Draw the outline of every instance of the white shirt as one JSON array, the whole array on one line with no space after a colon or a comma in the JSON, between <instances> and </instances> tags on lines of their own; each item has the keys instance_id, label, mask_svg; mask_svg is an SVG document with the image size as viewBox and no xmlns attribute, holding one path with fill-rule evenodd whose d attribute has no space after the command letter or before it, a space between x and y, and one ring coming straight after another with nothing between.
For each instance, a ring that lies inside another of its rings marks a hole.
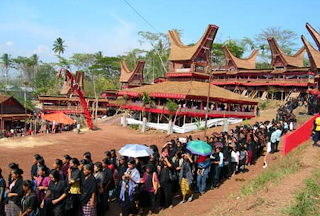
<instances>
[{"instance_id":1,"label":"white shirt","mask_svg":"<svg viewBox=\"0 0 320 216\"><path fill-rule=\"evenodd\" d=\"M239 158L240 154L239 151L234 152L236 151L232 151L231 154L231 162L235 162L239 163Z\"/></svg>"}]
</instances>

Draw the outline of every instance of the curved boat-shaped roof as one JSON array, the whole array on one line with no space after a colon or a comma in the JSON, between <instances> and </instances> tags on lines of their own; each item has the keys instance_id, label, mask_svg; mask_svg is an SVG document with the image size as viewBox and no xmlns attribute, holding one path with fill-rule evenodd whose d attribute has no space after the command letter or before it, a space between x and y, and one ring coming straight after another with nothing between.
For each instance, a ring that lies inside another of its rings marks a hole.
<instances>
[{"instance_id":1,"label":"curved boat-shaped roof","mask_svg":"<svg viewBox=\"0 0 320 216\"><path fill-rule=\"evenodd\" d=\"M306 39L302 34L301 38L306 48L310 63L311 68L314 70L320 68L320 52L315 49Z\"/></svg>"},{"instance_id":2,"label":"curved boat-shaped roof","mask_svg":"<svg viewBox=\"0 0 320 216\"><path fill-rule=\"evenodd\" d=\"M306 49L304 46L294 55L292 56L290 56L284 53L279 47L275 39L273 38L268 38L268 40L271 50L272 53L272 57L271 66L276 67L292 66L295 67L303 67L303 59Z\"/></svg>"},{"instance_id":3,"label":"curved boat-shaped roof","mask_svg":"<svg viewBox=\"0 0 320 216\"><path fill-rule=\"evenodd\" d=\"M314 40L317 46L319 51L320 51L320 34L308 23L306 23L306 27L309 32Z\"/></svg>"},{"instance_id":4,"label":"curved boat-shaped roof","mask_svg":"<svg viewBox=\"0 0 320 216\"><path fill-rule=\"evenodd\" d=\"M135 74L140 73L142 78L141 82L143 82L143 76L142 76L145 63L145 61L141 60L139 60L134 70L132 71L130 71L128 67L126 62L125 61L121 61L120 63L121 67L120 82L123 83L129 83L133 78Z\"/></svg>"},{"instance_id":5,"label":"curved boat-shaped roof","mask_svg":"<svg viewBox=\"0 0 320 216\"><path fill-rule=\"evenodd\" d=\"M183 44L180 38L179 33L175 30L169 30L168 32L171 44L171 49L169 57L169 61L191 61L195 59L195 58L201 51L203 49L211 50L212 45L213 41L215 38L218 28L218 26L214 25L209 25L204 33L200 39L195 45L191 46L187 46Z\"/></svg>"},{"instance_id":6,"label":"curved boat-shaped roof","mask_svg":"<svg viewBox=\"0 0 320 216\"><path fill-rule=\"evenodd\" d=\"M234 56L229 50L226 46L222 46L225 55L226 61L226 66L229 67L229 66L241 69L255 69L256 63L256 58L258 54L258 50L253 50L249 57L245 59L241 59Z\"/></svg>"}]
</instances>

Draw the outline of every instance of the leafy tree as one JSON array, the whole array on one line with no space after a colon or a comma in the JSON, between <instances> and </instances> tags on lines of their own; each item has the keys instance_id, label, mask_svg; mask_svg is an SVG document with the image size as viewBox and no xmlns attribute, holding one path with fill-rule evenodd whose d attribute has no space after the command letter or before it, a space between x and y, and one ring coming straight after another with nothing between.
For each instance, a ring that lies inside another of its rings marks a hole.
<instances>
[{"instance_id":1,"label":"leafy tree","mask_svg":"<svg viewBox=\"0 0 320 216\"><path fill-rule=\"evenodd\" d=\"M33 68L32 80L33 79L34 79L37 73L38 67L40 62L39 57L37 54L33 54L30 58L30 66L34 67Z\"/></svg>"},{"instance_id":2,"label":"leafy tree","mask_svg":"<svg viewBox=\"0 0 320 216\"><path fill-rule=\"evenodd\" d=\"M95 60L95 58L94 54L82 53L74 53L70 58L69 60L70 64L74 66L75 67L77 71L83 71L86 73L90 73L89 70L90 66L91 67Z\"/></svg>"},{"instance_id":3,"label":"leafy tree","mask_svg":"<svg viewBox=\"0 0 320 216\"><path fill-rule=\"evenodd\" d=\"M57 58L58 58L58 62L54 64L59 67L63 67L69 69L71 68L71 62L67 59L63 57L58 55Z\"/></svg>"},{"instance_id":4,"label":"leafy tree","mask_svg":"<svg viewBox=\"0 0 320 216\"><path fill-rule=\"evenodd\" d=\"M16 57L18 58L13 59L13 67L21 72L20 77L21 81L21 85L23 81L25 81L31 83L33 76L32 76L34 73L34 63L31 58L20 56Z\"/></svg>"},{"instance_id":5,"label":"leafy tree","mask_svg":"<svg viewBox=\"0 0 320 216\"><path fill-rule=\"evenodd\" d=\"M57 76L57 72L53 66L50 64L47 63L40 65L38 69L38 73L36 75L34 82L34 86L35 94L36 96L41 95L56 95L60 92L60 87L59 80Z\"/></svg>"},{"instance_id":6,"label":"leafy tree","mask_svg":"<svg viewBox=\"0 0 320 216\"><path fill-rule=\"evenodd\" d=\"M170 44L168 35L163 33L159 33L145 32L141 31L137 33L143 38L139 40L141 45L147 42L152 46L151 50L145 51L146 55L145 54L146 65L145 67L147 72L144 77L146 81L150 82L150 81L159 76L164 77L168 67L167 63L168 61L170 49Z\"/></svg>"},{"instance_id":7,"label":"leafy tree","mask_svg":"<svg viewBox=\"0 0 320 216\"><path fill-rule=\"evenodd\" d=\"M143 108L142 112L142 116L145 117L146 117L146 113L145 108L146 110L146 105L150 103L151 99L148 94L147 92L143 92L142 98L141 99Z\"/></svg>"},{"instance_id":8,"label":"leafy tree","mask_svg":"<svg viewBox=\"0 0 320 216\"><path fill-rule=\"evenodd\" d=\"M212 51L213 61L214 65L224 65L225 63L225 56L223 51L222 46L226 46L233 55L239 58L241 58L244 52L245 52L245 48L241 42L236 40L233 40L229 38L230 39L228 39L222 43L213 43L212 47Z\"/></svg>"},{"instance_id":9,"label":"leafy tree","mask_svg":"<svg viewBox=\"0 0 320 216\"><path fill-rule=\"evenodd\" d=\"M65 42L62 38L58 37L60 38L57 38L54 42L52 50L55 52L53 53L58 53L59 56L64 53L65 49L67 46L66 47Z\"/></svg>"},{"instance_id":10,"label":"leafy tree","mask_svg":"<svg viewBox=\"0 0 320 216\"><path fill-rule=\"evenodd\" d=\"M254 37L255 47L258 47L261 51L259 56L263 62L270 62L271 56L270 46L268 44L267 38L271 37L275 38L276 41L279 46L284 53L291 55L297 50L296 47L297 44L295 42L298 38L297 34L293 31L288 29L283 29L280 27L270 27L272 28L267 28L265 29Z\"/></svg>"},{"instance_id":11,"label":"leafy tree","mask_svg":"<svg viewBox=\"0 0 320 216\"><path fill-rule=\"evenodd\" d=\"M1 57L0 59L1 61L0 63L2 72L3 74L6 78L6 84L5 84L7 88L8 84L9 74L8 74L10 69L12 65L12 60L9 54L8 53L4 53Z\"/></svg>"},{"instance_id":12,"label":"leafy tree","mask_svg":"<svg viewBox=\"0 0 320 216\"><path fill-rule=\"evenodd\" d=\"M96 75L103 76L111 81L112 85L110 86L106 86L106 88L111 89L118 89L120 86L119 80L120 74L120 57L111 57L103 56L102 52L99 52L95 54L95 59L93 63L89 69L92 73Z\"/></svg>"}]
</instances>

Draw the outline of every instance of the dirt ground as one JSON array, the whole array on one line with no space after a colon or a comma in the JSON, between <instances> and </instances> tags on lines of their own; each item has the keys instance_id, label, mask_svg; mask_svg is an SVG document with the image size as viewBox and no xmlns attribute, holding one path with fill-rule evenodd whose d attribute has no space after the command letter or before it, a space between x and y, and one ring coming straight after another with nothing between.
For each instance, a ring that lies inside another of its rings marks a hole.
<instances>
[{"instance_id":1,"label":"dirt ground","mask_svg":"<svg viewBox=\"0 0 320 216\"><path fill-rule=\"evenodd\" d=\"M121 147L128 143L153 144L161 146L169 139L179 137L186 137L187 134L180 135L176 134L169 136L162 132L152 130L143 135L140 132L129 127L125 128L121 127L119 116L114 119L109 121L101 120L97 123L99 130L84 132L78 135L74 132L66 132L54 134L43 134L26 137L18 138L1 139L0 142L1 149L0 166L2 168L4 177L8 177L8 163L13 162L18 163L24 171L24 179L30 179L30 170L32 163L34 154L38 153L44 157L47 165L51 168L55 158L62 158L64 154L68 154L72 157L82 158L82 154L87 151L91 152L93 161L100 161L104 156L104 152L113 148L118 151ZM228 203L223 204L223 202L230 202L230 198L234 196L244 183L258 174L262 171L263 158L261 157L255 165L248 167L249 172L241 174L226 181L217 189L209 191L199 199L197 196L193 202L182 205L175 205L174 208L165 210L159 213L159 215L184 215L207 214L213 211L214 208L219 208L224 205L228 205ZM272 120L275 116L276 106L262 111L260 116L249 120L249 124L257 121ZM107 215L119 215L119 209L117 203L111 203L111 210ZM189 134L196 138L203 139L205 133L202 131ZM224 127L217 127L208 129L207 134L211 134L214 131L221 131ZM275 154L275 159L281 155L281 151ZM230 130L236 125L229 125ZM276 163L276 159L270 163ZM219 207L215 205L219 202ZM179 202L176 199L174 203ZM229 215L227 213L222 215Z\"/></svg>"}]
</instances>

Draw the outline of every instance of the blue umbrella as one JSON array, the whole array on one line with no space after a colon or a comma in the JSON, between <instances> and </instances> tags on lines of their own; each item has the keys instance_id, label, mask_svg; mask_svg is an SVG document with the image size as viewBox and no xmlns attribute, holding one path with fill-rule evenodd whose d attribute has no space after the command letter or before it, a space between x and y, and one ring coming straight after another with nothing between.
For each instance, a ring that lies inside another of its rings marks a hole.
<instances>
[{"instance_id":1,"label":"blue umbrella","mask_svg":"<svg viewBox=\"0 0 320 216\"><path fill-rule=\"evenodd\" d=\"M210 155L212 152L212 147L210 145L203 141L199 140L192 140L194 141L189 141L186 148L191 152L194 154L204 156Z\"/></svg>"}]
</instances>

